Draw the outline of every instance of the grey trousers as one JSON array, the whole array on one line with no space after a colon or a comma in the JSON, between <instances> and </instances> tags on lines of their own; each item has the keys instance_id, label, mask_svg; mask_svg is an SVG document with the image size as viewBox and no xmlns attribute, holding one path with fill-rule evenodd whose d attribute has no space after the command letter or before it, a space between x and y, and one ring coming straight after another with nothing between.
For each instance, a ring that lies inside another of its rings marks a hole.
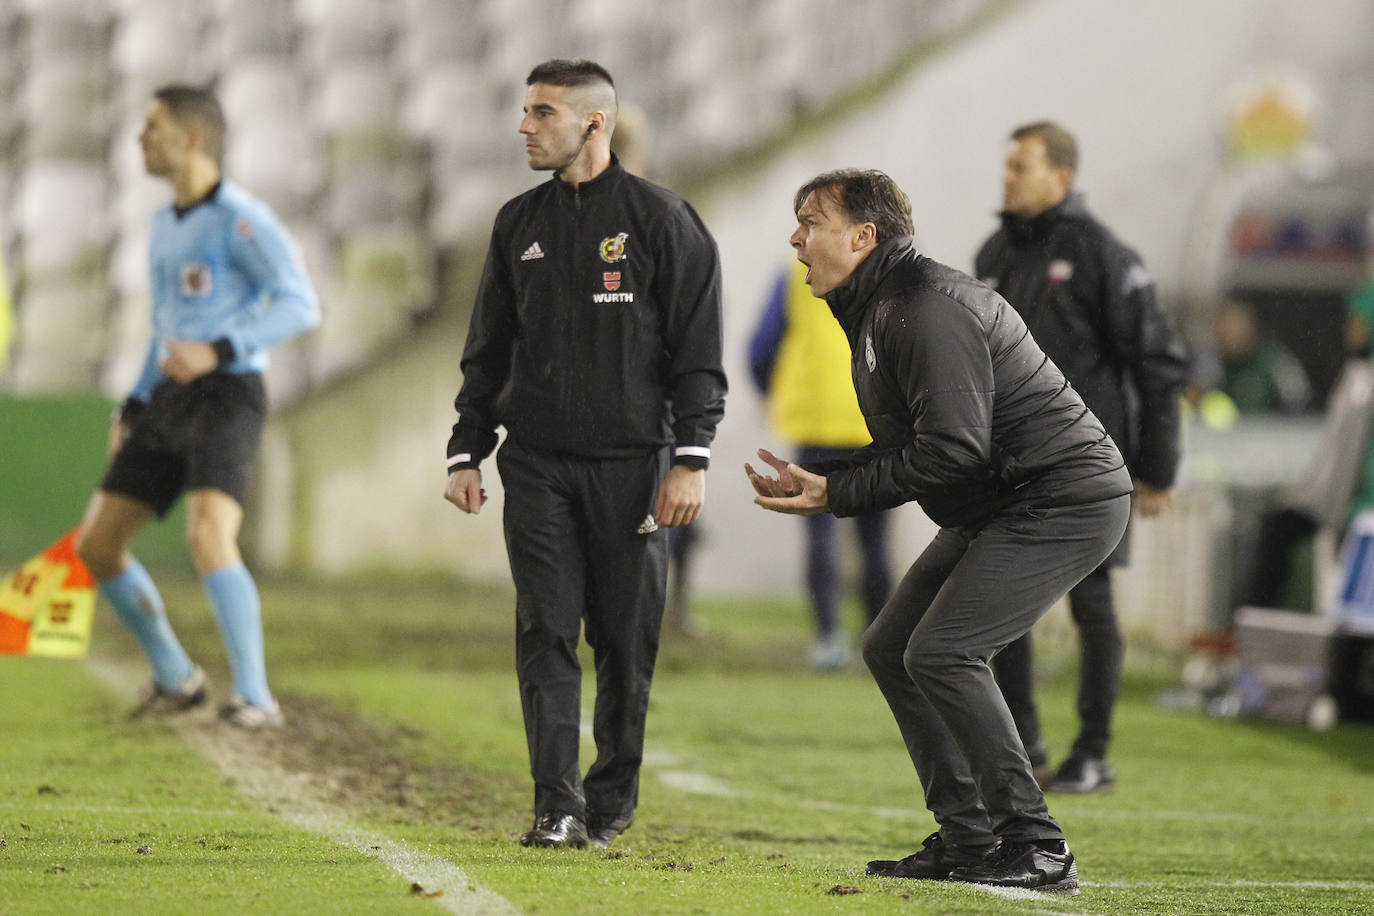
<instances>
[{"instance_id":1,"label":"grey trousers","mask_svg":"<svg viewBox=\"0 0 1374 916\"><path fill-rule=\"evenodd\" d=\"M926 805L936 818L945 842L980 847L1001 840L1063 839L1063 832L1049 811L989 662L996 652L1026 632L1066 592L1105 560L1123 535L1130 513L1129 495L1086 505L1008 510L978 528L942 529L905 575L883 610L864 635L863 656L892 710L924 790Z\"/></svg>"}]
</instances>

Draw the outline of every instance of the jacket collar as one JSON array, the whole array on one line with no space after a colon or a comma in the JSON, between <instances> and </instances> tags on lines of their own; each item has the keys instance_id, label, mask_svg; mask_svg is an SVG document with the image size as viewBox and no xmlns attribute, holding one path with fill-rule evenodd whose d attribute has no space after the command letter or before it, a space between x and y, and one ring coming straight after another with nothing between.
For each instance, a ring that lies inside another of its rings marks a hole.
<instances>
[{"instance_id":1,"label":"jacket collar","mask_svg":"<svg viewBox=\"0 0 1374 916\"><path fill-rule=\"evenodd\" d=\"M999 215L1004 228L1015 243L1024 243L1038 241L1048 236L1059 222L1069 219L1083 219L1089 216L1084 198L1081 192L1071 191L1059 204L1033 217L1025 218L1003 211Z\"/></svg>"},{"instance_id":2,"label":"jacket collar","mask_svg":"<svg viewBox=\"0 0 1374 916\"><path fill-rule=\"evenodd\" d=\"M610 165L602 172L593 178L574 186L561 179L561 171L555 171L551 180L561 187L562 192L579 199L603 193L609 188L614 186L625 173L618 157L612 152Z\"/></svg>"},{"instance_id":3,"label":"jacket collar","mask_svg":"<svg viewBox=\"0 0 1374 916\"><path fill-rule=\"evenodd\" d=\"M846 284L831 291L825 298L837 320L847 329L857 326L858 320L876 296L883 281L897 264L907 261L913 261L919 256L911 236L904 235L891 238L878 245L853 272Z\"/></svg>"}]
</instances>

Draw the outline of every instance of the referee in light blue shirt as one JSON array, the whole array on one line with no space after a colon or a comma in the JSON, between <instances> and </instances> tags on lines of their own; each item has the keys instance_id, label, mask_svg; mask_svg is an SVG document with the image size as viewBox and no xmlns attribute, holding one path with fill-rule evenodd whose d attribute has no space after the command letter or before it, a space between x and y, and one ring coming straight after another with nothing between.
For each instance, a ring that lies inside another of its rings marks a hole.
<instances>
[{"instance_id":1,"label":"referee in light blue shirt","mask_svg":"<svg viewBox=\"0 0 1374 916\"><path fill-rule=\"evenodd\" d=\"M150 245L153 333L145 366L110 430L111 462L103 482L87 507L78 549L115 613L140 642L153 668L153 680L133 715L155 717L193 709L209 699L205 674L186 654L169 625L160 595L145 569L129 551L146 523L165 515L184 491L188 498L187 541L223 636L233 677L233 690L219 717L243 729L282 725L283 718L266 680L259 593L237 547L245 494L267 411L262 375L269 348L319 324L319 305L298 248L271 209L220 175L225 122L218 100L208 90L170 85L154 92L140 137L146 171L172 184L174 203L154 216Z\"/></svg>"}]
</instances>

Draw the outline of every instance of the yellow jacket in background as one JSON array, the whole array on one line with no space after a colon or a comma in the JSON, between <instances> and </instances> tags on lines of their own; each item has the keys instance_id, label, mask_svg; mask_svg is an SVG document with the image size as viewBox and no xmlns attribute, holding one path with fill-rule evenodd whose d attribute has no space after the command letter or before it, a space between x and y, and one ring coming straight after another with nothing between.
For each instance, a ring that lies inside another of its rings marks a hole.
<instances>
[{"instance_id":1,"label":"yellow jacket in background","mask_svg":"<svg viewBox=\"0 0 1374 916\"><path fill-rule=\"evenodd\" d=\"M859 408L850 373L851 353L846 336L824 301L813 296L804 281L806 267L798 262L780 280L772 308L777 310L779 298L786 319L779 338L766 332L770 317L766 314L751 346L751 365L757 381L766 376L771 419L779 436L794 444L856 449L872 442ZM772 356L770 372L764 373Z\"/></svg>"}]
</instances>

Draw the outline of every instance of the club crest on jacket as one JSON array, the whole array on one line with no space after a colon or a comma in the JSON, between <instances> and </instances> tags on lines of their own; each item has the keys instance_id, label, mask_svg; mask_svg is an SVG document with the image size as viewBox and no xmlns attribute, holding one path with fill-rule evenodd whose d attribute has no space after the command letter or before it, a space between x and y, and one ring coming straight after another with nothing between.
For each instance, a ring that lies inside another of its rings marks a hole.
<instances>
[{"instance_id":1,"label":"club crest on jacket","mask_svg":"<svg viewBox=\"0 0 1374 916\"><path fill-rule=\"evenodd\" d=\"M602 260L608 263L615 263L622 260L626 257L626 242L629 234L622 232L613 237L609 237L602 240L599 247L599 253Z\"/></svg>"}]
</instances>

